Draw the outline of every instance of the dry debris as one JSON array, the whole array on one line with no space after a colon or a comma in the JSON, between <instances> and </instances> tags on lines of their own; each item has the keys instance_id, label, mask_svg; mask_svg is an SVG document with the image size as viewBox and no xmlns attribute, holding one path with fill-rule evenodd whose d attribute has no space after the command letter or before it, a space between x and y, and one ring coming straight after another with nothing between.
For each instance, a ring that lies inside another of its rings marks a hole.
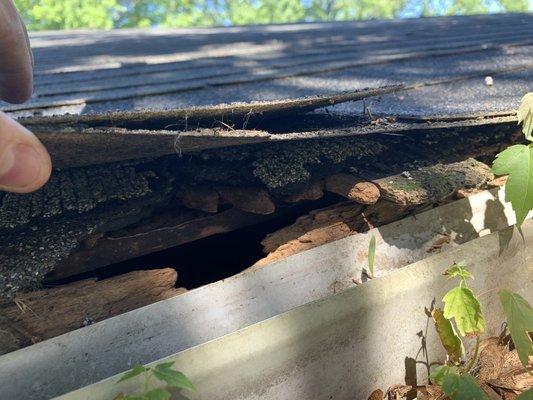
<instances>
[{"instance_id":1,"label":"dry debris","mask_svg":"<svg viewBox=\"0 0 533 400\"><path fill-rule=\"evenodd\" d=\"M359 203L368 205L375 204L378 200L380 196L380 190L374 183L362 181L353 175L345 174L335 174L326 178L326 189L331 192L338 194L349 200L355 201Z\"/></svg>"},{"instance_id":2,"label":"dry debris","mask_svg":"<svg viewBox=\"0 0 533 400\"><path fill-rule=\"evenodd\" d=\"M513 400L524 391L533 387L533 380L532 367L528 369L523 367L508 335L503 337L490 337L480 342L479 355L474 376L479 385L486 393L490 400ZM389 400L415 399L414 392L416 392L416 398L420 400L448 400L439 386L429 384L415 387L397 384L390 387L382 398ZM384 392L377 388L367 399L372 400L377 400L379 394Z\"/></svg>"}]
</instances>

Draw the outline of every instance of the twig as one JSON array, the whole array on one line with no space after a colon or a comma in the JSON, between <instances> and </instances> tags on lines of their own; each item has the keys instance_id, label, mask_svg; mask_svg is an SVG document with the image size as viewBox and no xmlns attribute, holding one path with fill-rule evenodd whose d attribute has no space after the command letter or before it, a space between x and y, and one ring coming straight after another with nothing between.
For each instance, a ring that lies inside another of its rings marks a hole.
<instances>
[{"instance_id":1,"label":"twig","mask_svg":"<svg viewBox=\"0 0 533 400\"><path fill-rule=\"evenodd\" d=\"M468 374L473 367L476 361L478 356L480 340L480 336L478 335L476 335L476 343L473 357L472 357L467 366L465 369L465 370Z\"/></svg>"}]
</instances>

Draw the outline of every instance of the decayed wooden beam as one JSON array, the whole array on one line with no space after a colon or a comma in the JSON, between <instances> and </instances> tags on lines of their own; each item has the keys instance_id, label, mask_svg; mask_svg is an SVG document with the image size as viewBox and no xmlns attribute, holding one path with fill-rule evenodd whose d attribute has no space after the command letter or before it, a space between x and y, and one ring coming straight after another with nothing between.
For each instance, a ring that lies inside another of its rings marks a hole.
<instances>
[{"instance_id":1,"label":"decayed wooden beam","mask_svg":"<svg viewBox=\"0 0 533 400\"><path fill-rule=\"evenodd\" d=\"M269 195L264 189L257 187L223 187L218 190L221 198L222 202L226 202L232 205L236 208L243 211L256 214L266 215L271 214L275 211L276 207Z\"/></svg>"},{"instance_id":2,"label":"decayed wooden beam","mask_svg":"<svg viewBox=\"0 0 533 400\"><path fill-rule=\"evenodd\" d=\"M56 268L46 277L50 280L60 279L92 270L115 263L197 240L213 235L227 232L268 220L272 215L262 215L244 212L234 208L210 216L194 210L186 218L181 212L177 215L167 214L161 214L145 224L137 228L108 234L100 234L90 240L86 240L80 247L72 252L69 257L59 263Z\"/></svg>"},{"instance_id":3,"label":"decayed wooden beam","mask_svg":"<svg viewBox=\"0 0 533 400\"><path fill-rule=\"evenodd\" d=\"M276 261L315 247L343 238L355 233L364 232L373 227L400 219L412 211L413 207L398 205L386 200L380 200L374 205L366 206L353 202L346 202L318 210L314 210L309 214L298 218L295 223L270 234L262 241L263 251L269 254L253 265L251 269L262 267Z\"/></svg>"},{"instance_id":4,"label":"decayed wooden beam","mask_svg":"<svg viewBox=\"0 0 533 400\"><path fill-rule=\"evenodd\" d=\"M429 167L421 168L414 170L406 171L401 174L388 177L373 181L380 189L382 198L401 205L419 205L434 200L443 198L459 189L467 189L478 188L494 178L489 169L485 164L479 162L474 159L469 159L464 161L447 164L439 164Z\"/></svg>"},{"instance_id":5,"label":"decayed wooden beam","mask_svg":"<svg viewBox=\"0 0 533 400\"><path fill-rule=\"evenodd\" d=\"M0 301L0 355L21 347L56 336L137 308L184 293L187 289L174 287L177 279L177 272L170 268L156 270L136 271L100 281L93 279L84 280L54 288L19 294L15 300Z\"/></svg>"},{"instance_id":6,"label":"decayed wooden beam","mask_svg":"<svg viewBox=\"0 0 533 400\"><path fill-rule=\"evenodd\" d=\"M367 206L354 202L347 202L314 211L297 219L295 223L270 234L262 241L263 251L268 254L251 268L257 268L298 253L358 232L363 232L374 226L379 226L400 219L408 214L431 206L436 202L446 202L451 200L453 195L459 190L487 187L494 177L486 165L475 160L471 159L462 162L447 164L439 164L374 181L380 187L381 197L376 204Z\"/></svg>"},{"instance_id":7,"label":"decayed wooden beam","mask_svg":"<svg viewBox=\"0 0 533 400\"><path fill-rule=\"evenodd\" d=\"M361 181L361 180L354 176L349 174L336 174L326 178L326 189L331 192L338 194L350 200L363 204L375 204L378 200L380 196L380 190L376 185L370 182Z\"/></svg>"}]
</instances>

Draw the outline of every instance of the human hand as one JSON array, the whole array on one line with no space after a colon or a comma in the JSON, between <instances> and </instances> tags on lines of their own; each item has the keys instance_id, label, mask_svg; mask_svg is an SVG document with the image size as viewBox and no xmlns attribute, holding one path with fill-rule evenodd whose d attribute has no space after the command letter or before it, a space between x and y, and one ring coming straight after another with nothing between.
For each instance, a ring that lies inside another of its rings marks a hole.
<instances>
[{"instance_id":1,"label":"human hand","mask_svg":"<svg viewBox=\"0 0 533 400\"><path fill-rule=\"evenodd\" d=\"M51 158L42 143L29 131L0 111L0 190L22 193L32 192L40 188L48 181L51 171ZM21 103L29 99L33 90L32 57L28 37L23 23L14 5L11 0L0 0L0 99L6 101L14 103Z\"/></svg>"}]
</instances>

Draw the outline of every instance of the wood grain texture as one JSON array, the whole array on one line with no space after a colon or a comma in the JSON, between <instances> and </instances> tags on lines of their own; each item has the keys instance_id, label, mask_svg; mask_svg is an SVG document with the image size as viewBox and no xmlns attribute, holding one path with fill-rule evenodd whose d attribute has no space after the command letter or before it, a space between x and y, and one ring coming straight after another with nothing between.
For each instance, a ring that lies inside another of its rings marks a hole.
<instances>
[{"instance_id":1,"label":"wood grain texture","mask_svg":"<svg viewBox=\"0 0 533 400\"><path fill-rule=\"evenodd\" d=\"M487 187L492 182L493 176L486 164L470 159L459 163L441 164L406 172L402 174L376 180L381 192L381 197L375 204L366 206L357 202L345 202L311 212L299 218L292 224L268 235L262 242L263 250L268 255L256 263L252 268L262 267L273 262L321 245L340 239L355 233L367 231L371 227L385 224L400 219L408 214L431 206L435 203L449 202L458 190Z\"/></svg>"},{"instance_id":2,"label":"wood grain texture","mask_svg":"<svg viewBox=\"0 0 533 400\"><path fill-rule=\"evenodd\" d=\"M14 301L0 301L0 354L40 341L45 340L88 325L186 292L185 288L175 288L177 273L174 269L167 268L155 270L136 271L103 280L89 279L49 289L19 294Z\"/></svg>"}]
</instances>

